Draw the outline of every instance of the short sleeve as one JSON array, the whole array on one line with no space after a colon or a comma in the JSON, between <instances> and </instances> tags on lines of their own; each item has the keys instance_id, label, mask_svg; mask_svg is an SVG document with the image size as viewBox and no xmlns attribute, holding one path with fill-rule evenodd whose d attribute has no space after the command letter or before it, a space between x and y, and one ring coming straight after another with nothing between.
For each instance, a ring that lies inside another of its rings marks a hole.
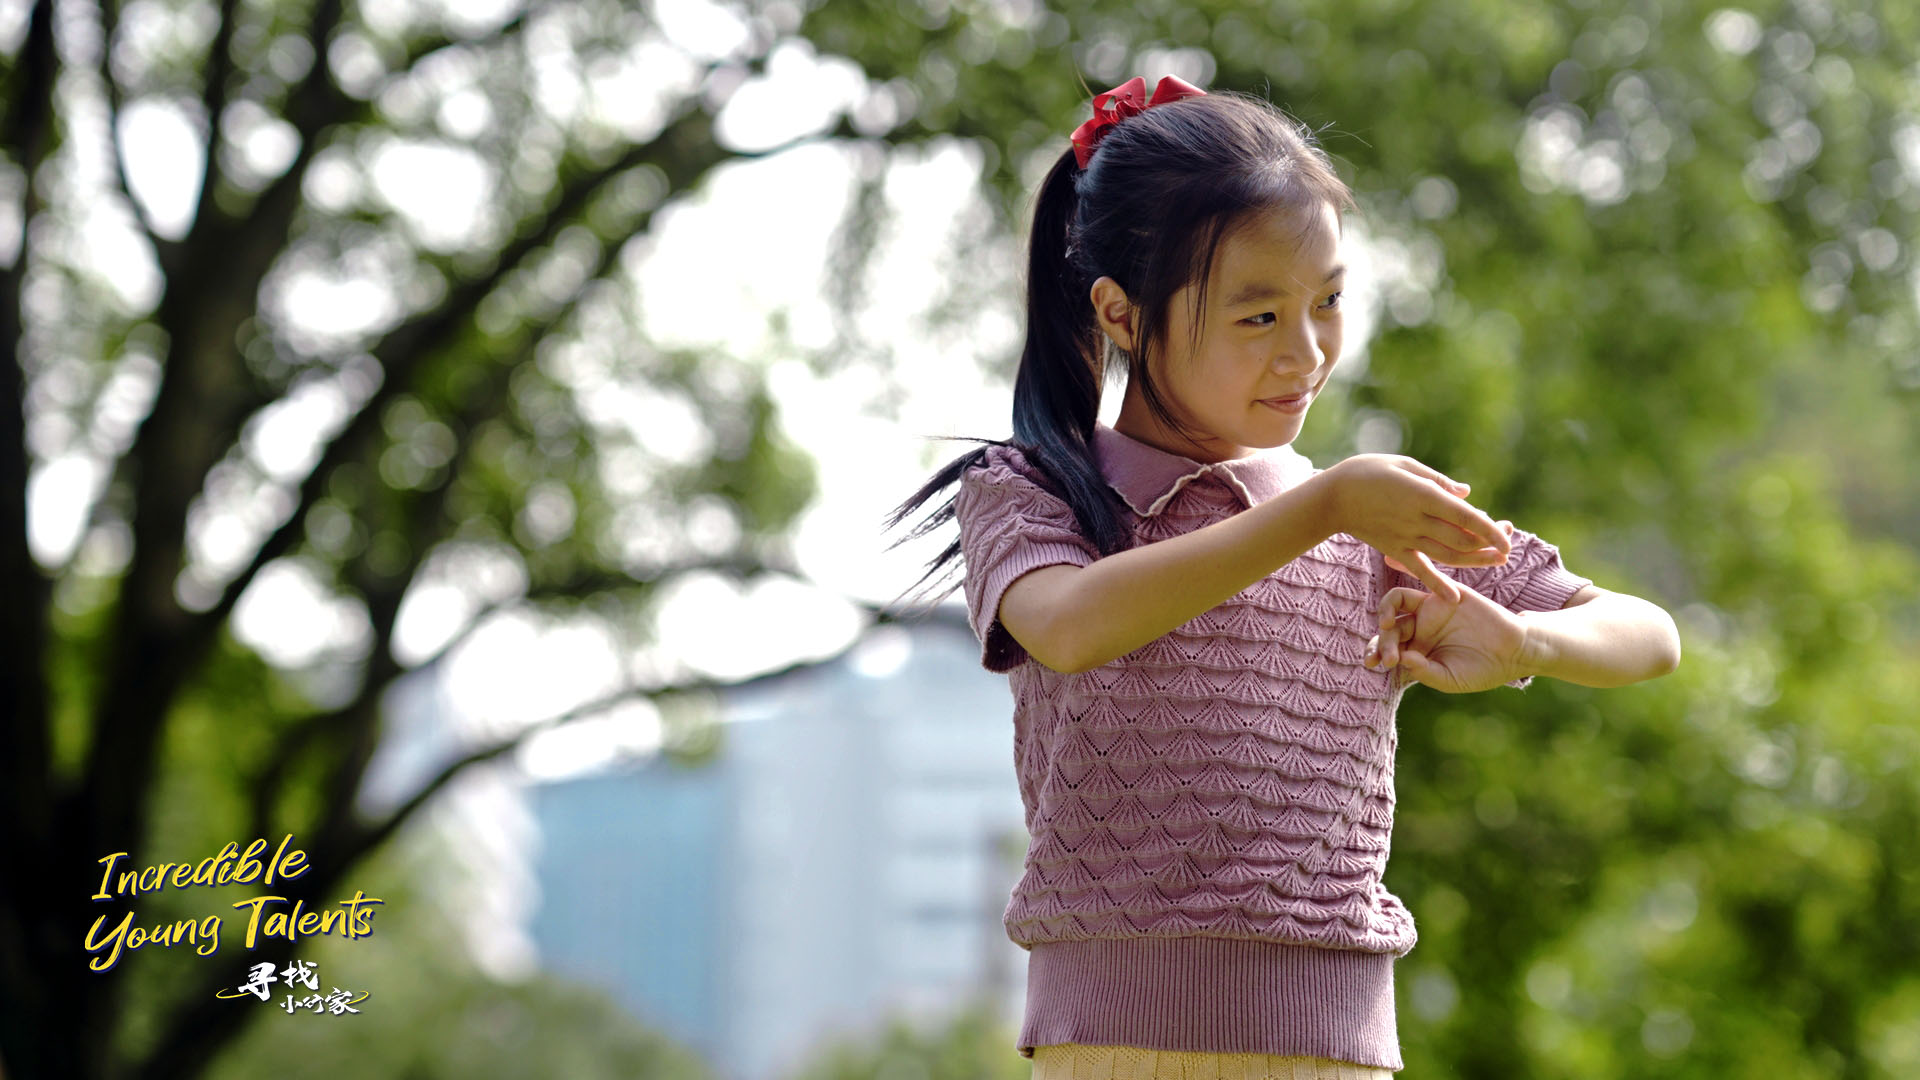
<instances>
[{"instance_id":1,"label":"short sleeve","mask_svg":"<svg viewBox=\"0 0 1920 1080\"><path fill-rule=\"evenodd\" d=\"M1001 599L1012 582L1029 571L1053 564L1089 565L1099 557L1098 548L1079 534L1071 506L1030 479L1030 466L1016 449L996 445L989 447L984 463L964 473L954 506L965 567L964 589L972 628L982 644L982 665L991 671L1006 672L1030 657L1000 623L997 616Z\"/></svg>"},{"instance_id":2,"label":"short sleeve","mask_svg":"<svg viewBox=\"0 0 1920 1080\"><path fill-rule=\"evenodd\" d=\"M1482 567L1456 567L1436 564L1442 573L1513 612L1559 610L1576 591L1593 582L1564 568L1556 545L1515 526L1509 555L1505 564ZM1389 568L1388 587L1425 588L1416 578ZM1506 684L1519 688L1527 686L1533 679L1529 676Z\"/></svg>"}]
</instances>

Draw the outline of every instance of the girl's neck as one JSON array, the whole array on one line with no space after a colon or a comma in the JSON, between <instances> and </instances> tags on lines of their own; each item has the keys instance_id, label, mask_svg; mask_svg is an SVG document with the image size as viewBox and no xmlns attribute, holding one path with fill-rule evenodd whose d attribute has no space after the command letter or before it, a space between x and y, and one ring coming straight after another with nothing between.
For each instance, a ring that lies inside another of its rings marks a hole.
<instances>
[{"instance_id":1,"label":"girl's neck","mask_svg":"<svg viewBox=\"0 0 1920 1080\"><path fill-rule=\"evenodd\" d=\"M1148 406L1133 384L1129 383L1118 415L1113 426L1116 431L1137 441L1169 453L1205 464L1248 457L1260 452L1255 448L1235 445L1190 428L1191 438L1163 424ZM1197 446L1193 438L1202 440Z\"/></svg>"}]
</instances>

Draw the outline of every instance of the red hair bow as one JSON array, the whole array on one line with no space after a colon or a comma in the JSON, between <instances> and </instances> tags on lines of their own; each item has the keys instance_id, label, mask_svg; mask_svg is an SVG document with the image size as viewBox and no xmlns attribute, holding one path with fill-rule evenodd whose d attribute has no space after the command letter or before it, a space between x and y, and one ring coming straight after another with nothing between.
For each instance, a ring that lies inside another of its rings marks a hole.
<instances>
[{"instance_id":1,"label":"red hair bow","mask_svg":"<svg viewBox=\"0 0 1920 1080\"><path fill-rule=\"evenodd\" d=\"M1145 78L1137 76L1122 84L1095 96L1092 101L1094 115L1072 133L1071 139L1079 168L1085 169L1095 149L1110 127L1151 107L1191 96L1204 96L1206 92L1172 75L1166 75L1158 82L1151 99L1146 99Z\"/></svg>"}]
</instances>

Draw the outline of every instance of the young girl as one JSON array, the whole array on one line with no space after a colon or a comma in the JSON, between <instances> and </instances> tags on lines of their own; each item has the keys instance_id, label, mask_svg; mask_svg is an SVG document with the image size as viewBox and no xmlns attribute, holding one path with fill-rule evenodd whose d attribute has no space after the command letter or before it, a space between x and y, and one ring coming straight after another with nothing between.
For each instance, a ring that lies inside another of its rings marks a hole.
<instances>
[{"instance_id":1,"label":"young girl","mask_svg":"<svg viewBox=\"0 0 1920 1080\"><path fill-rule=\"evenodd\" d=\"M1413 916L1382 884L1392 825L1396 705L1410 681L1457 693L1526 683L1542 674L1592 686L1623 685L1672 671L1680 652L1673 620L1651 602L1601 589L1562 567L1556 546L1464 502L1468 487L1408 457L1367 453L1319 470L1289 446L1340 356L1342 214L1355 204L1307 130L1252 95L1205 92L1169 76L1148 100L1139 77L1102 94L1042 185L1031 228L1026 339L1014 386L1013 440L993 441L953 461L889 517L890 528L957 479L959 492L908 534L915 537L957 518L960 534L927 571L964 557L966 597L986 668L1009 675L1015 700L1014 751L1031 843L1003 923L1029 954L1027 1010L1017 1045L1040 1080L1100 1077L1383 1077L1400 1068L1392 964L1416 944ZM1096 420L1107 363L1124 363L1128 383L1115 424Z\"/></svg>"}]
</instances>

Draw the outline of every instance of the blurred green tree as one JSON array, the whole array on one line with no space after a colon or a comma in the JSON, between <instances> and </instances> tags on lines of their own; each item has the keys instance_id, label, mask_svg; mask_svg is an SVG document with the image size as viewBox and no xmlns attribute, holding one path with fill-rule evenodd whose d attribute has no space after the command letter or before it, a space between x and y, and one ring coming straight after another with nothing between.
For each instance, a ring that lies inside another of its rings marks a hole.
<instances>
[{"instance_id":1,"label":"blurred green tree","mask_svg":"<svg viewBox=\"0 0 1920 1080\"><path fill-rule=\"evenodd\" d=\"M0 182L19 239L0 278L0 595L0 711L0 1062L14 1079L197 1076L250 1019L213 996L233 970L204 960L130 1004L127 979L88 972L82 950L104 854L127 850L135 867L257 836L298 835L311 869L285 891L310 909L331 907L352 875L461 770L516 748L518 737L471 749L384 813L357 809L388 691L407 674L428 670L489 616L507 609L597 618L629 645L645 644L648 611L663 584L698 569L742 577L782 566L778 537L813 493L812 465L783 435L757 370L729 359L651 347L622 267L663 206L696 190L718 164L755 155L721 146L703 90L763 66L769 26L727 59L689 65L680 90L649 81L659 37L649 15L618 3L541 4L479 24L457 10L342 3L37 3L21 8L5 61ZM273 669L231 633L236 604L269 566L291 567L352 613L365 632L285 671ZM433 657L403 658L392 646L404 599L423 584L476 581L504 563L507 581ZM169 221L125 153L134 110L179 116L199 183L190 214ZM475 177L489 195L463 232L431 229L383 193L377 174L397 147L404 170L436 169L432 183ZM32 551L27 514L29 484L86 504L80 539L62 551ZM607 404L616 396L683 414L701 438L690 462ZM365 288L312 319L297 291L316 280ZM308 453L272 451L260 431L305 416ZM619 697L700 693L697 683L624 687ZM247 958L282 963L292 945L274 938ZM657 101L620 100L636 79ZM604 710L611 697L553 720Z\"/></svg>"},{"instance_id":2,"label":"blurred green tree","mask_svg":"<svg viewBox=\"0 0 1920 1080\"><path fill-rule=\"evenodd\" d=\"M1009 1043L1016 1035L995 1018L998 1012L989 1001L974 1000L938 1024L913 1023L899 1016L889 1018L877 1035L834 1040L788 1073L794 1080L1021 1080L1031 1076L1031 1063L1009 1050Z\"/></svg>"},{"instance_id":3,"label":"blurred green tree","mask_svg":"<svg viewBox=\"0 0 1920 1080\"><path fill-rule=\"evenodd\" d=\"M350 971L354 989L369 991L356 1016L276 1015L251 1025L205 1073L209 1080L242 1080L263 1075L320 1080L345 1074L389 1075L407 1080L454 1080L461 1077L565 1077L583 1080L713 1080L714 1073L696 1054L637 1022L604 990L563 982L543 973L505 984L467 962L450 917L475 899L457 862L434 837L417 833L380 851L357 875L391 893L378 942L315 938L298 950L331 989ZM179 958L174 964L180 971L145 974L147 979L184 978L194 958ZM240 1001L247 1010L280 1012L278 996L273 1004ZM160 995L135 995L151 1002Z\"/></svg>"}]
</instances>

